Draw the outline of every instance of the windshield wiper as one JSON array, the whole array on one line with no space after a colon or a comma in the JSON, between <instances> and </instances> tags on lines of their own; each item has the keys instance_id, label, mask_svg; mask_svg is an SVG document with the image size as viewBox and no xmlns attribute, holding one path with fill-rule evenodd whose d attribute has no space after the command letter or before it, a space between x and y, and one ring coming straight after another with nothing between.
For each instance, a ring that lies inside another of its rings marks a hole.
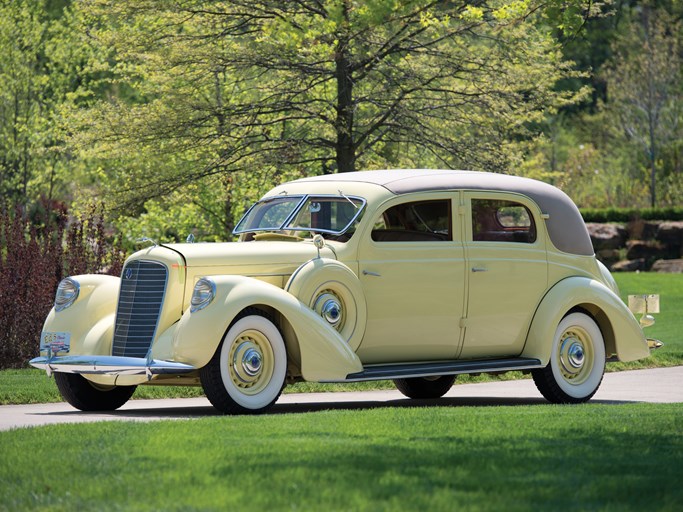
<instances>
[{"instance_id":1,"label":"windshield wiper","mask_svg":"<svg viewBox=\"0 0 683 512\"><path fill-rule=\"evenodd\" d=\"M350 203L354 206L355 210L356 209L360 208L347 196L340 190L338 190L338 193Z\"/></svg>"}]
</instances>

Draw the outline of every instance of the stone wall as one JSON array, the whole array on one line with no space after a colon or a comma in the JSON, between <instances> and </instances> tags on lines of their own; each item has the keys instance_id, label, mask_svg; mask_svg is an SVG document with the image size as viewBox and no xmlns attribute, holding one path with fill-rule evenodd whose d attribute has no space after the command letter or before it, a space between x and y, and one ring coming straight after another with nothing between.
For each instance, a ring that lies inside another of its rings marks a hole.
<instances>
[{"instance_id":1,"label":"stone wall","mask_svg":"<svg viewBox=\"0 0 683 512\"><path fill-rule=\"evenodd\" d=\"M650 270L662 272L672 272L683 273L683 221L648 221L639 220L623 224L611 223L607 224L591 223L586 224L597 256L611 271L645 271Z\"/></svg>"}]
</instances>

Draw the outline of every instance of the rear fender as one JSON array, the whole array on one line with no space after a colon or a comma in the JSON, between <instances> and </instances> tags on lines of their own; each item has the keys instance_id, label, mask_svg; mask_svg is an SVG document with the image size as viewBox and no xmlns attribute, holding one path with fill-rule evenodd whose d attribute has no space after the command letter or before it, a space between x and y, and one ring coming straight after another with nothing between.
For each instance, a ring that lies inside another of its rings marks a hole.
<instances>
[{"instance_id":1,"label":"rear fender","mask_svg":"<svg viewBox=\"0 0 683 512\"><path fill-rule=\"evenodd\" d=\"M214 300L204 309L191 313L186 310L176 327L171 346L172 360L187 363L199 368L205 366L214 354L228 328L240 312L249 307L272 309L285 318L291 328L283 329L289 353L300 353L300 369L305 380L314 381L346 378L347 374L362 371L362 364L351 348L330 325L312 310L289 293L275 286L253 278L232 275L228 276L209 276L217 286ZM153 357L163 356L153 349Z\"/></svg>"},{"instance_id":2,"label":"rear fender","mask_svg":"<svg viewBox=\"0 0 683 512\"><path fill-rule=\"evenodd\" d=\"M607 357L615 353L620 361L631 361L644 358L649 355L648 346L639 323L620 298L610 289L596 280L583 277L570 277L559 282L545 295L534 316L521 357L538 358L545 365L549 362L553 340L557 326L563 317L572 309L581 308L588 312L599 325L605 342Z\"/></svg>"}]
</instances>

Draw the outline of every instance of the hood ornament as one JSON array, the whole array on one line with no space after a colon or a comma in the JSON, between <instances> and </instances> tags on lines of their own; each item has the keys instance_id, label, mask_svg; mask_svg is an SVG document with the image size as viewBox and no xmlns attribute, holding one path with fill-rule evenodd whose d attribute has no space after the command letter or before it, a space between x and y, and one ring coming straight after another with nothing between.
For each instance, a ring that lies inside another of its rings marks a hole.
<instances>
[{"instance_id":1,"label":"hood ornament","mask_svg":"<svg viewBox=\"0 0 683 512\"><path fill-rule=\"evenodd\" d=\"M150 238L146 237L143 237L136 240L136 243L139 244L150 242L152 243L152 247L157 247L159 244L154 240Z\"/></svg>"},{"instance_id":2,"label":"hood ornament","mask_svg":"<svg viewBox=\"0 0 683 512\"><path fill-rule=\"evenodd\" d=\"M186 241L186 243L194 243L195 241L195 237L193 233L191 233L187 236Z\"/></svg>"},{"instance_id":3,"label":"hood ornament","mask_svg":"<svg viewBox=\"0 0 683 512\"><path fill-rule=\"evenodd\" d=\"M317 250L317 257L320 258L320 251L325 245L325 241L323 237L319 234L315 234L313 238L313 243Z\"/></svg>"}]
</instances>

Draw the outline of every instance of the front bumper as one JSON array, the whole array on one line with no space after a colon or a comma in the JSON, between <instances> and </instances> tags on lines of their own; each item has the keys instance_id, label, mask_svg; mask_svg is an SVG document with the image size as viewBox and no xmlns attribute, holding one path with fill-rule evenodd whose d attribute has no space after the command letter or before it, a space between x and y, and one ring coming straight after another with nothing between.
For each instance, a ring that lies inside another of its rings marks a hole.
<instances>
[{"instance_id":1,"label":"front bumper","mask_svg":"<svg viewBox=\"0 0 683 512\"><path fill-rule=\"evenodd\" d=\"M187 364L169 361L141 358L113 356L89 355L38 357L28 362L33 366L46 371L49 376L54 372L72 373L92 375L146 375L149 380L153 375L168 374L185 374L197 370L197 368Z\"/></svg>"}]
</instances>

